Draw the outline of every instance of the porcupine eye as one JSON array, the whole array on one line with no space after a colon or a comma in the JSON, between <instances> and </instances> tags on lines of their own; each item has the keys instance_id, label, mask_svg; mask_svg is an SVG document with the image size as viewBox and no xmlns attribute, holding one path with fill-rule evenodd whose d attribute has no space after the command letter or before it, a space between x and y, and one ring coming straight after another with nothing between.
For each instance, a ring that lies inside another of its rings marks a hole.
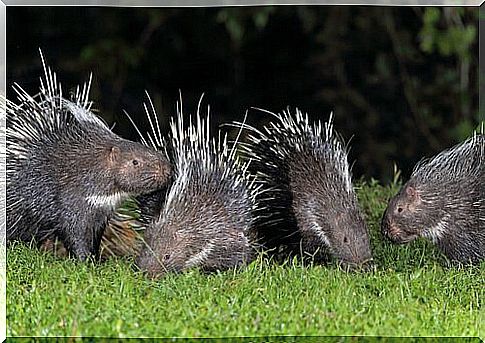
<instances>
[{"instance_id":1,"label":"porcupine eye","mask_svg":"<svg viewBox=\"0 0 485 343\"><path fill-rule=\"evenodd\" d=\"M398 213L400 213L404 210L403 209L402 207L398 207L397 209Z\"/></svg>"},{"instance_id":2,"label":"porcupine eye","mask_svg":"<svg viewBox=\"0 0 485 343\"><path fill-rule=\"evenodd\" d=\"M137 166L139 164L138 160L132 160L132 164L135 166Z\"/></svg>"}]
</instances>

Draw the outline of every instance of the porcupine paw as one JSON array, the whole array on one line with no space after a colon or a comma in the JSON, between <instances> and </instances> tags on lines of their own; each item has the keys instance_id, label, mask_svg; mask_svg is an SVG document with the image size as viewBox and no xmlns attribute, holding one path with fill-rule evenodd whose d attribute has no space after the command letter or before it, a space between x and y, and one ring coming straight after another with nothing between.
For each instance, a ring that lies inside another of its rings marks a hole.
<instances>
[{"instance_id":1,"label":"porcupine paw","mask_svg":"<svg viewBox=\"0 0 485 343\"><path fill-rule=\"evenodd\" d=\"M73 257L78 260L83 261L87 260L92 259L96 260L98 255L96 250L94 246L90 247L85 241L79 239L73 240L68 238L64 240L64 244L69 253L71 257Z\"/></svg>"}]
</instances>

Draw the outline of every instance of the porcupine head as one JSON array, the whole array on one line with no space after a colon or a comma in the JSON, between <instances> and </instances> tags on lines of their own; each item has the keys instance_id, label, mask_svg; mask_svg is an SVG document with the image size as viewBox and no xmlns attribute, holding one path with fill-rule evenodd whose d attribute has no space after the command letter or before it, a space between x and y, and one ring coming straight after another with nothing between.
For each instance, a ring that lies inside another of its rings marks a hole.
<instances>
[{"instance_id":1,"label":"porcupine head","mask_svg":"<svg viewBox=\"0 0 485 343\"><path fill-rule=\"evenodd\" d=\"M197 110L196 122L184 129L182 113L179 109L177 120L172 119L171 128L171 141L169 149L174 165L174 181L167 193L159 212L147 228L144 235L145 246L135 262L138 267L152 277L159 277L168 272L178 272L195 267L208 272L237 267L250 261L254 254L251 246L250 229L253 219L251 211L255 206L255 197L258 189L235 156L235 150L228 149L227 139L217 139L209 137L209 116L203 119Z\"/></svg>"},{"instance_id":2,"label":"porcupine head","mask_svg":"<svg viewBox=\"0 0 485 343\"><path fill-rule=\"evenodd\" d=\"M485 232L484 228L485 220L484 212L485 200L485 176L484 163L485 135L477 134L464 142L442 152L430 159L426 159L417 164L409 180L402 188L389 202L382 219L381 228L382 234L394 243L402 244L410 242L419 237L427 238L439 246L446 255L453 260L466 262L470 259L475 260L485 257Z\"/></svg>"},{"instance_id":3,"label":"porcupine head","mask_svg":"<svg viewBox=\"0 0 485 343\"><path fill-rule=\"evenodd\" d=\"M135 195L146 193L148 191L155 190L163 186L170 177L170 166L166 159L160 153L153 151L138 143L122 140L113 145L108 146L107 153L105 156L106 168L112 176L114 186L122 191Z\"/></svg>"}]
</instances>

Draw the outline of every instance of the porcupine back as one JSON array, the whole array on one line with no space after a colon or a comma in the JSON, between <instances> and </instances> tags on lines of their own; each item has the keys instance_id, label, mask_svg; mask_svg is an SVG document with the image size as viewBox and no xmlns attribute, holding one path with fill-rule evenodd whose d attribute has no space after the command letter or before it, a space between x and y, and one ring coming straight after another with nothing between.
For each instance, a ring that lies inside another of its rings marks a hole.
<instances>
[{"instance_id":1,"label":"porcupine back","mask_svg":"<svg viewBox=\"0 0 485 343\"><path fill-rule=\"evenodd\" d=\"M257 204L255 200L261 188L254 182L254 178L246 171L247 165L240 162L237 157L235 148L230 149L226 136L221 137L221 131L216 138L210 135L209 108L205 117L200 112L200 101L195 117L190 116L188 126L184 126L184 118L181 100L177 107L177 117L171 119L169 143L164 144L158 130L153 129L153 137L149 140L159 147L166 147L174 167L174 179L163 200L162 205L145 232L144 238L146 245L137 260L137 266L152 276L159 276L168 271L181 271L188 268L197 267L205 271L222 270L239 266L250 261L253 257L254 251L252 244L253 238L252 226L257 214Z\"/></svg>"},{"instance_id":2,"label":"porcupine back","mask_svg":"<svg viewBox=\"0 0 485 343\"><path fill-rule=\"evenodd\" d=\"M40 94L32 97L19 86L15 84L19 105L6 99L7 122L7 240L41 241L58 236L69 251L81 259L98 254L101 236L108 219L118 204L131 195L137 195L157 189L167 182L171 167L161 154L142 145L123 139L112 132L105 123L90 111L91 103L88 99L90 80L82 89L78 88L71 101L63 99L61 86L57 81L56 74L46 67L42 57L46 77L41 81Z\"/></svg>"},{"instance_id":3,"label":"porcupine back","mask_svg":"<svg viewBox=\"0 0 485 343\"><path fill-rule=\"evenodd\" d=\"M418 237L424 237L434 242L450 260L466 263L470 262L475 263L485 259L485 137L482 126L481 133L477 133L463 142L443 151L431 158L424 159L417 163L410 178L395 197L391 199L383 217L382 224L382 233L395 243L407 243Z\"/></svg>"},{"instance_id":4,"label":"porcupine back","mask_svg":"<svg viewBox=\"0 0 485 343\"><path fill-rule=\"evenodd\" d=\"M261 130L247 126L250 131L248 138L249 142L243 145L243 153L250 162L249 170L259 176L267 190L257 198L264 210L260 215L256 224L259 234L258 241L268 249L274 251L277 257L299 254L312 257L313 261L320 262L328 260L328 253L340 261L350 266L372 260L367 229L352 184L346 149L333 129L332 115L327 123L318 122L311 124L307 116L297 109L294 116L288 110L279 115L263 110L276 118Z\"/></svg>"}]
</instances>

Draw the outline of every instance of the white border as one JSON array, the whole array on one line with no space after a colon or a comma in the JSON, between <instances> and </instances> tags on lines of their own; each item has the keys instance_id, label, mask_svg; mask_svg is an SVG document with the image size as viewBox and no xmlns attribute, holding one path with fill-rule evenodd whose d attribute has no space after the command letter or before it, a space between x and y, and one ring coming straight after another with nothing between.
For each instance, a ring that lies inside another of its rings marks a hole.
<instances>
[{"instance_id":1,"label":"white border","mask_svg":"<svg viewBox=\"0 0 485 343\"><path fill-rule=\"evenodd\" d=\"M0 94L6 96L6 6L81 6L144 7L208 7L241 6L288 5L370 5L377 6L381 5L392 6L480 6L479 33L479 72L480 120L485 121L485 11L484 0L371 0L367 1L359 0L346 0L342 1L332 0L281 1L255 0L251 1L231 0L143 0L134 2L130 0L104 0L100 1L92 0L84 1L50 0L0 0ZM5 245L6 241L5 222L6 196L5 125L5 117L3 114L0 118L0 212L0 261L0 343L6 339L6 250ZM479 332L480 337L485 338L485 332ZM0 109L0 115L6 111Z\"/></svg>"}]
</instances>

